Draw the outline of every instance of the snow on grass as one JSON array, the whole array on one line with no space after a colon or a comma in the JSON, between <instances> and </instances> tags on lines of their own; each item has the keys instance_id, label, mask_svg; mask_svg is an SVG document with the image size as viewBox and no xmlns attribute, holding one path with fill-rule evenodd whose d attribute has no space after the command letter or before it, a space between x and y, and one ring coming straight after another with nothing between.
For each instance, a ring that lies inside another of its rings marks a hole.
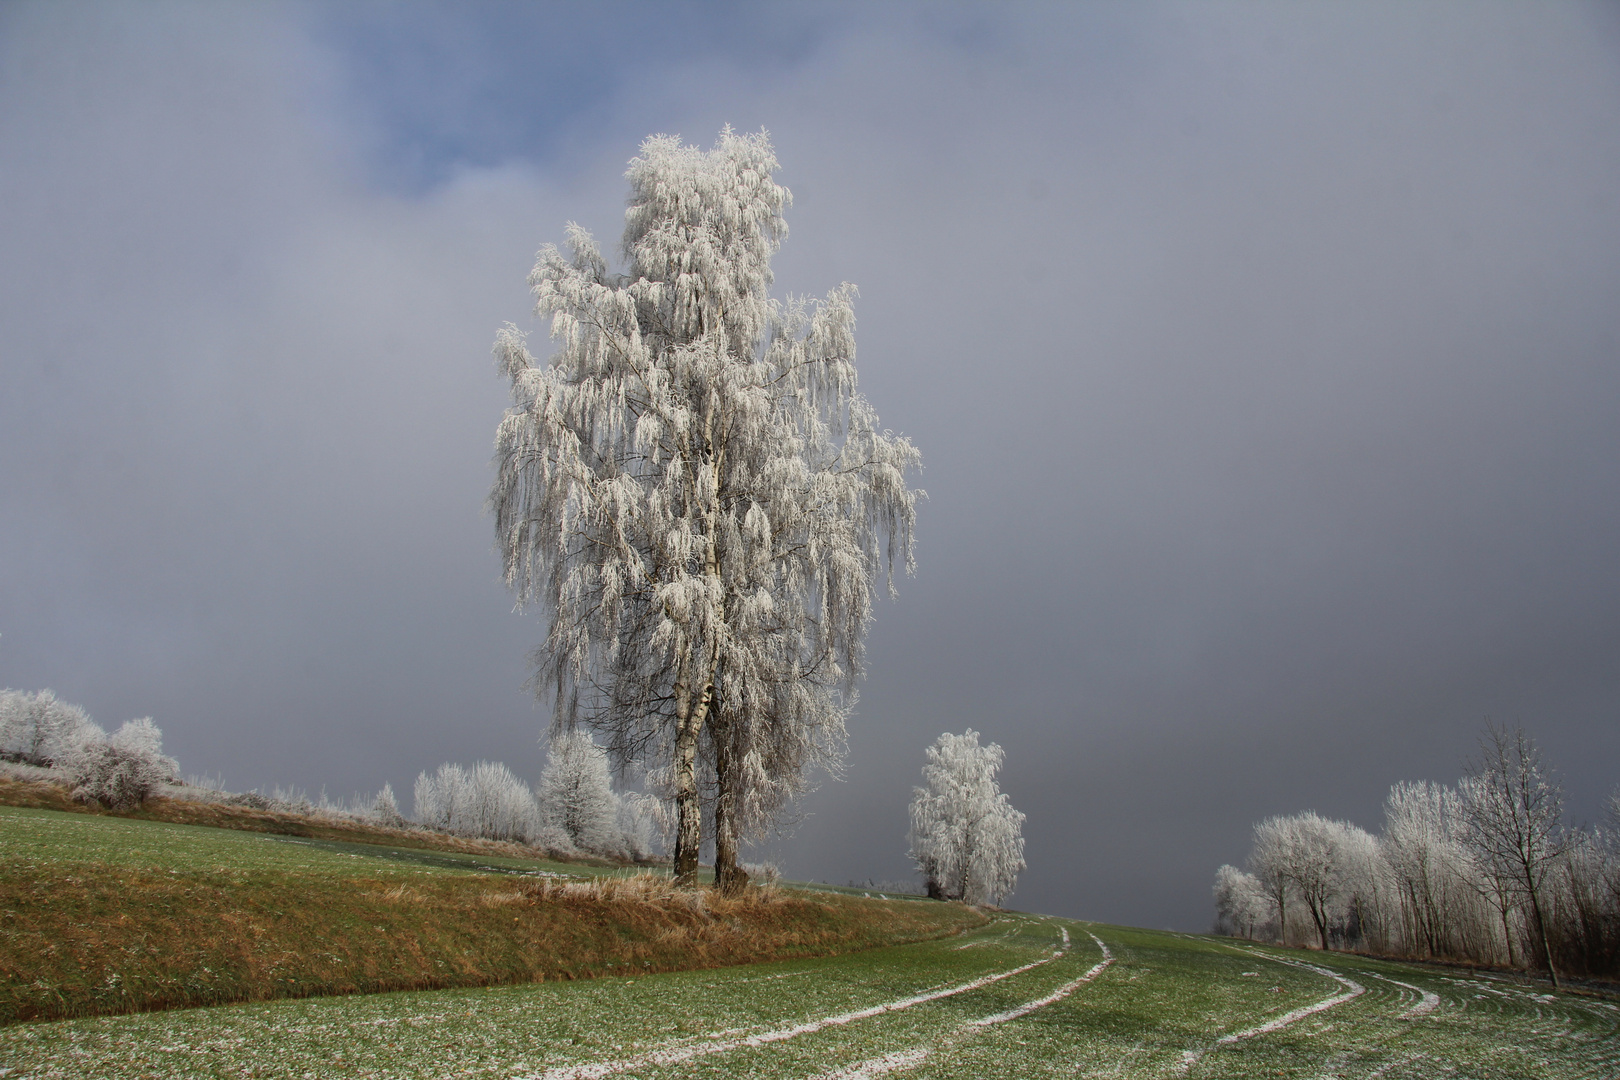
<instances>
[{"instance_id":1,"label":"snow on grass","mask_svg":"<svg viewBox=\"0 0 1620 1080\"><path fill-rule=\"evenodd\" d=\"M715 1033L696 1043L669 1047L614 1061L603 1061L551 1069L540 1075L542 1080L592 1080L641 1067L678 1065L702 1057L747 1048L757 1048L871 1018L974 991L1053 962L1064 955L1069 944L1068 931L1062 932L1062 946L1047 957L1009 970L989 974L959 985L910 996L861 1009L805 1021L792 1025L736 1038L724 1038L729 1032Z\"/></svg>"},{"instance_id":2,"label":"snow on grass","mask_svg":"<svg viewBox=\"0 0 1620 1080\"><path fill-rule=\"evenodd\" d=\"M1401 1013L1401 1017L1409 1019L1429 1014L1439 1005L1439 998L1437 994L1419 987L1412 984L1381 975L1373 974L1374 977L1411 991L1419 995L1419 1001Z\"/></svg>"},{"instance_id":3,"label":"snow on grass","mask_svg":"<svg viewBox=\"0 0 1620 1080\"><path fill-rule=\"evenodd\" d=\"M1221 1047L1190 1065L1198 1078L1346 1077L1355 1080L1423 1080L1437 1076L1601 1080L1620 1076L1620 1016L1592 999L1534 1000L1532 992L1485 994L1475 978L1448 983L1433 969L1312 951L1305 967L1266 962L1262 978L1246 975L1265 954L1231 949L1209 938L1009 916L966 937L983 945L961 952L962 938L763 966L503 988L316 999L0 1027L0 1065L15 1070L9 1080L259 1077L354 1077L363 1080L508 1080L719 1040L735 1041L958 986L1042 960L1043 966L953 997L776 1042L659 1065L651 1062L618 1075L657 1080L694 1077L773 1080L941 1077L1005 1080L1085 1076L1158 1078L1182 1072L1184 1046ZM1367 986L1361 997L1262 1035L1218 1045L1220 1035L1264 1026L1324 997L1320 968ZM1440 1003L1417 1024L1402 1016L1414 999L1401 985L1433 991ZM1053 994L1098 966L1088 934L1107 946L1109 966L1066 998ZM1069 928L1076 947L1052 959L1060 928Z\"/></svg>"}]
</instances>

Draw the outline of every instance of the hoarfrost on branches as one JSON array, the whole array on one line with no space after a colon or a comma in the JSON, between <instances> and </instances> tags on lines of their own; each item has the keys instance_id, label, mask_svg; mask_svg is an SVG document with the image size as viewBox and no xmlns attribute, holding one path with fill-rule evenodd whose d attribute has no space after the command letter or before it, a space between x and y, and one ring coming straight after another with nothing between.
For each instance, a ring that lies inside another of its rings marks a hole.
<instances>
[{"instance_id":1,"label":"hoarfrost on branches","mask_svg":"<svg viewBox=\"0 0 1620 1080\"><path fill-rule=\"evenodd\" d=\"M962 736L944 732L926 751L925 786L915 788L911 807L910 854L923 875L931 897L997 904L1015 888L1018 874L1026 868L1021 828L1026 816L1012 807L1007 796L999 791L995 776L1004 763L1004 752L997 743L980 746L978 733L969 728Z\"/></svg>"},{"instance_id":2,"label":"hoarfrost on branches","mask_svg":"<svg viewBox=\"0 0 1620 1080\"><path fill-rule=\"evenodd\" d=\"M786 234L787 189L772 180L778 164L766 134L737 135L727 127L709 152L660 134L646 140L627 171L631 189L621 249L627 272L614 274L589 233L570 224L566 252L544 247L529 280L556 347L548 363L537 362L511 324L499 333L494 351L514 398L495 438L497 474L490 499L507 581L521 604L540 607L551 623L537 654L537 684L555 688L554 724L565 729L581 721L604 735L609 752L666 777L675 808L674 869L680 882L694 880L702 834L699 768L713 772L717 882L729 890L746 880L737 863L738 839L762 830L806 783L810 769L840 761L877 575L911 567L915 499L906 477L921 461L910 441L886 431L856 387L853 286L844 284L820 300L770 298L770 260Z\"/></svg>"},{"instance_id":3,"label":"hoarfrost on branches","mask_svg":"<svg viewBox=\"0 0 1620 1080\"><path fill-rule=\"evenodd\" d=\"M619 854L625 846L623 834L619 826L619 800L612 789L607 755L584 730L555 733L550 741L548 755L536 795L543 820L568 836L573 845L585 851L606 855Z\"/></svg>"},{"instance_id":4,"label":"hoarfrost on branches","mask_svg":"<svg viewBox=\"0 0 1620 1080\"><path fill-rule=\"evenodd\" d=\"M422 825L459 835L522 843L565 850L571 846L563 835L545 826L530 788L502 763L482 761L469 768L448 762L432 774L421 772L414 785L415 816Z\"/></svg>"},{"instance_id":5,"label":"hoarfrost on branches","mask_svg":"<svg viewBox=\"0 0 1620 1080\"><path fill-rule=\"evenodd\" d=\"M49 767L85 745L106 738L105 732L78 706L60 700L48 689L33 693L8 689L0 692L0 758L31 765Z\"/></svg>"}]
</instances>

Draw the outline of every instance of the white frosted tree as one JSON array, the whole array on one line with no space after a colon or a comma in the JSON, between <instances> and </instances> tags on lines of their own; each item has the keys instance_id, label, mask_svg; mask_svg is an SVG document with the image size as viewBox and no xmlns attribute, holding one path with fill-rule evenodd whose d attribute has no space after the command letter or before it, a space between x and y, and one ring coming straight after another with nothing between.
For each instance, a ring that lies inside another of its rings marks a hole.
<instances>
[{"instance_id":1,"label":"white frosted tree","mask_svg":"<svg viewBox=\"0 0 1620 1080\"><path fill-rule=\"evenodd\" d=\"M537 804L529 787L502 763L481 761L470 768L447 762L434 773L421 772L413 786L416 819L426 826L469 837L551 846L556 838L542 823Z\"/></svg>"},{"instance_id":2,"label":"white frosted tree","mask_svg":"<svg viewBox=\"0 0 1620 1080\"><path fill-rule=\"evenodd\" d=\"M619 800L612 789L607 753L594 742L587 731L577 730L554 733L549 742L547 761L542 772L536 795L542 817L545 821L568 836L573 845L582 850L607 855L619 854L625 848L623 832L619 825Z\"/></svg>"},{"instance_id":3,"label":"white frosted tree","mask_svg":"<svg viewBox=\"0 0 1620 1080\"><path fill-rule=\"evenodd\" d=\"M738 837L761 827L805 785L811 768L839 760L877 577L911 565L915 499L905 475L921 461L910 441L887 432L856 388L853 287L844 284L821 300L772 300L770 259L785 236L789 191L772 180L778 164L766 135L736 135L728 127L710 152L662 135L647 139L628 169L630 196L621 246L625 272L613 272L588 232L570 224L566 254L547 245L528 280L557 349L544 365L528 353L523 334L509 324L498 336L494 354L511 384L513 404L498 429L491 505L508 583L523 604L549 616L549 631L538 651L536 686L554 688L554 724L585 723L604 735L608 751L665 779L675 806L674 872L681 883L694 880L702 834L699 763L706 758L715 778L716 881L727 890L745 882L737 863Z\"/></svg>"},{"instance_id":4,"label":"white frosted tree","mask_svg":"<svg viewBox=\"0 0 1620 1080\"><path fill-rule=\"evenodd\" d=\"M1212 890L1216 908L1215 929L1217 933L1253 939L1269 918L1271 902L1264 888L1255 876L1230 865L1223 864L1217 871L1215 883Z\"/></svg>"},{"instance_id":5,"label":"white frosted tree","mask_svg":"<svg viewBox=\"0 0 1620 1080\"><path fill-rule=\"evenodd\" d=\"M1000 792L995 778L1004 762L1004 752L998 744L979 745L979 734L970 728L961 735L945 732L926 750L925 786L915 788L910 808L910 855L923 875L930 897L964 900L970 903L998 903L1015 888L1018 874L1026 868L1021 828L1026 816L1012 807L1006 795Z\"/></svg>"},{"instance_id":6,"label":"white frosted tree","mask_svg":"<svg viewBox=\"0 0 1620 1080\"><path fill-rule=\"evenodd\" d=\"M1275 815L1256 824L1253 831L1253 841L1248 861L1249 868L1275 914L1277 940L1285 945L1288 940L1288 900L1293 887L1289 869L1289 842L1287 818Z\"/></svg>"},{"instance_id":7,"label":"white frosted tree","mask_svg":"<svg viewBox=\"0 0 1620 1080\"><path fill-rule=\"evenodd\" d=\"M106 734L81 707L62 701L47 689L35 693L10 690L0 691L0 757L37 766L48 766L61 763L82 747L106 739Z\"/></svg>"}]
</instances>

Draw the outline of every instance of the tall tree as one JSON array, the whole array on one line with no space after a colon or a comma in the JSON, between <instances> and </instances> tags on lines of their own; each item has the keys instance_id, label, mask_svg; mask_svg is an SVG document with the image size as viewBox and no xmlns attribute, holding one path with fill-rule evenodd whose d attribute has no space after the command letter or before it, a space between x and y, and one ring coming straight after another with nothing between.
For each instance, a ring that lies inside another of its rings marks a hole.
<instances>
[{"instance_id":1,"label":"tall tree","mask_svg":"<svg viewBox=\"0 0 1620 1080\"><path fill-rule=\"evenodd\" d=\"M737 865L737 837L765 822L804 785L809 768L839 758L877 575L911 567L915 499L905 477L921 460L909 441L884 430L856 387L853 286L843 285L818 302L772 300L770 260L785 236L789 191L772 180L778 165L766 134L739 136L726 128L711 152L654 135L630 164L622 274L611 271L590 234L570 224L567 254L544 247L530 277L538 316L549 317L556 351L544 366L528 354L522 333L508 324L494 348L514 396L496 439L497 476L490 499L508 581L521 603L543 608L551 627L537 654L537 685L555 688L554 724L591 724L621 760L641 758L666 779L677 806L673 869L683 884L694 880L702 834L698 755L708 753L716 780L716 881L727 890L745 882Z\"/></svg>"},{"instance_id":2,"label":"tall tree","mask_svg":"<svg viewBox=\"0 0 1620 1080\"><path fill-rule=\"evenodd\" d=\"M997 903L1015 888L1018 874L1026 868L1021 827L1026 816L1012 807L1007 796L999 791L995 776L1004 763L1004 752L997 743L980 746L978 733L969 728L962 736L944 732L926 752L923 787L915 788L910 810L910 855L924 876L930 897Z\"/></svg>"},{"instance_id":3,"label":"tall tree","mask_svg":"<svg viewBox=\"0 0 1620 1080\"><path fill-rule=\"evenodd\" d=\"M1461 788L1466 840L1478 859L1502 880L1510 880L1527 906L1554 990L1560 987L1547 932L1544 900L1546 876L1563 852L1564 840L1561 827L1562 793L1544 774L1538 749L1522 728L1504 728L1491 725L1481 737L1481 750Z\"/></svg>"}]
</instances>

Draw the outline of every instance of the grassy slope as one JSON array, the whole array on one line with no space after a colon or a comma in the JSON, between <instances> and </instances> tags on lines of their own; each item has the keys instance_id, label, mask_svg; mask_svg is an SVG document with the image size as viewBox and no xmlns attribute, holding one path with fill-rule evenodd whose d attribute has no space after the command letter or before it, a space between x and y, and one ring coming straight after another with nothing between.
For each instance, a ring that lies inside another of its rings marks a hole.
<instances>
[{"instance_id":1,"label":"grassy slope","mask_svg":"<svg viewBox=\"0 0 1620 1080\"><path fill-rule=\"evenodd\" d=\"M820 959L589 982L316 999L16 1026L0 1031L0 1060L28 1077L94 1075L112 1080L144 1076L389 1077L600 1075L650 1078L868 1076L1026 1080L1033 1077L1268 1078L1605 1078L1620 1075L1620 1007L1602 998L1554 997L1533 985L1331 954L1262 948L1182 935L1007 914L963 936ZM1288 961L1303 961L1353 980L1363 992L1273 1031L1220 1041L1342 995L1346 988L1327 974ZM1043 965L953 996L906 1004L907 999L1041 961ZM1066 987L1072 993L1016 1017L1007 1014ZM1112 963L1082 983L1104 957L1093 932L1111 952ZM1065 929L1073 948L1051 959ZM1433 1008L1419 1010L1424 992L1436 995Z\"/></svg>"},{"instance_id":2,"label":"grassy slope","mask_svg":"<svg viewBox=\"0 0 1620 1080\"><path fill-rule=\"evenodd\" d=\"M0 808L0 1022L284 997L570 979L627 971L652 972L834 953L947 934L982 920L959 906L781 893L731 903L707 897L696 907L677 895L647 901L564 894L536 874L613 875L624 871L486 851L459 852L221 829L133 818L24 808Z\"/></svg>"}]
</instances>

